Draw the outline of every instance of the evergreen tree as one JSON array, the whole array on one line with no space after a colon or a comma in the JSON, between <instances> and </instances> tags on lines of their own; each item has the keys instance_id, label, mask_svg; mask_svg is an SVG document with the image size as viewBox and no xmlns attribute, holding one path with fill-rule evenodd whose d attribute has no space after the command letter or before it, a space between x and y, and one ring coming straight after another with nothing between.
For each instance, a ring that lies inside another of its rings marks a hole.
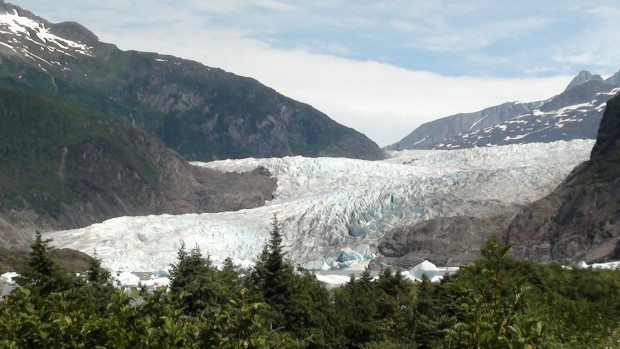
<instances>
[{"instance_id":1,"label":"evergreen tree","mask_svg":"<svg viewBox=\"0 0 620 349\"><path fill-rule=\"evenodd\" d=\"M542 340L542 322L535 318L528 318L525 313L527 297L524 277L515 278L508 275L506 271L512 260L506 255L511 246L500 242L497 238L493 237L482 244L481 251L482 258L472 265L468 266L462 266L459 275L461 285L455 284L455 289L461 288L462 293L459 297L464 318L447 331L444 346L452 348L502 348L517 347L521 348L532 347Z\"/></svg>"},{"instance_id":2,"label":"evergreen tree","mask_svg":"<svg viewBox=\"0 0 620 349\"><path fill-rule=\"evenodd\" d=\"M263 289L264 297L268 304L277 308L282 308L290 298L291 293L290 286L290 282L293 270L290 264L284 260L285 255L282 244L282 237L279 224L276 216L274 215L270 240L268 247L269 252L266 260L264 264L265 270Z\"/></svg>"},{"instance_id":3,"label":"evergreen tree","mask_svg":"<svg viewBox=\"0 0 620 349\"><path fill-rule=\"evenodd\" d=\"M347 284L336 290L334 300L336 311L339 317L339 322L346 340L348 348L362 348L372 341L380 341L381 337L382 331L377 320L380 292L373 281L370 274L366 269L357 280L352 274L350 281Z\"/></svg>"},{"instance_id":4,"label":"evergreen tree","mask_svg":"<svg viewBox=\"0 0 620 349\"><path fill-rule=\"evenodd\" d=\"M60 266L55 256L51 253L52 249L49 245L51 239L44 240L38 230L35 234L35 239L32 245L27 262L20 276L17 281L20 286L32 288L36 289L42 295L46 295L51 293L65 290L69 288L72 281L64 270Z\"/></svg>"},{"instance_id":5,"label":"evergreen tree","mask_svg":"<svg viewBox=\"0 0 620 349\"><path fill-rule=\"evenodd\" d=\"M277 310L281 313L289 300L291 295L291 290L290 283L293 273L293 267L284 259L285 255L282 244L282 237L278 220L275 214L272 223L272 228L269 242L264 248L256 264L253 276L253 281L261 293L265 302Z\"/></svg>"},{"instance_id":6,"label":"evergreen tree","mask_svg":"<svg viewBox=\"0 0 620 349\"><path fill-rule=\"evenodd\" d=\"M329 293L317 280L315 276L308 273L297 274L290 263L285 258L286 254L283 250L281 229L277 218L274 214L270 239L256 263L251 279L254 287L261 295L263 301L268 304L271 311L264 314L270 321L272 328L283 329L290 334L306 347L317 348L330 347L337 336L335 326L335 315Z\"/></svg>"},{"instance_id":7,"label":"evergreen tree","mask_svg":"<svg viewBox=\"0 0 620 349\"><path fill-rule=\"evenodd\" d=\"M209 258L204 258L200 250L197 246L188 252L183 243L177 254L179 263L171 265L170 278L170 291L174 298L177 300L187 313L192 314L196 314L208 308L212 308L224 300L222 289L222 285L217 280L217 271L211 262Z\"/></svg>"},{"instance_id":8,"label":"evergreen tree","mask_svg":"<svg viewBox=\"0 0 620 349\"><path fill-rule=\"evenodd\" d=\"M101 267L101 260L97 257L96 250L93 257L90 260L88 269L86 272L86 279L89 283L94 285L101 286L109 284L110 280L110 272L107 270Z\"/></svg>"}]
</instances>

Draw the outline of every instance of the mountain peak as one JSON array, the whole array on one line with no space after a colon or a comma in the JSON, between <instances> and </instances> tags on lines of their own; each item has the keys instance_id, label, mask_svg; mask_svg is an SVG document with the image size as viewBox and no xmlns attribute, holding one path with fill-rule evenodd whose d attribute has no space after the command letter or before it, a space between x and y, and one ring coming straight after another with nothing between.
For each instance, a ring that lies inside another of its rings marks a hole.
<instances>
[{"instance_id":1,"label":"mountain peak","mask_svg":"<svg viewBox=\"0 0 620 349\"><path fill-rule=\"evenodd\" d=\"M91 48L80 41L74 41L54 34L51 29L54 25L39 17L18 7L7 4L0 3L0 44L5 52L11 52L33 61L40 66L61 66L60 59L63 55L74 57L78 55L91 56ZM69 35L76 36L78 32L84 37L91 39L95 36L80 25L63 23L58 26L58 31Z\"/></svg>"},{"instance_id":2,"label":"mountain peak","mask_svg":"<svg viewBox=\"0 0 620 349\"><path fill-rule=\"evenodd\" d=\"M605 80L606 82L615 86L620 86L620 71L616 72L616 73Z\"/></svg>"},{"instance_id":3,"label":"mountain peak","mask_svg":"<svg viewBox=\"0 0 620 349\"><path fill-rule=\"evenodd\" d=\"M591 74L589 71L583 70L582 70L573 78L567 87L566 90L568 90L576 86L591 80L603 80L601 76L597 74L595 75Z\"/></svg>"},{"instance_id":4,"label":"mountain peak","mask_svg":"<svg viewBox=\"0 0 620 349\"><path fill-rule=\"evenodd\" d=\"M62 99L67 99L103 112L106 117L125 120L160 138L166 145L191 160L208 160L226 158L288 156L290 155L352 157L368 159L382 159L387 156L374 142L361 133L337 123L326 115L308 105L286 97L252 79L242 77L180 58L136 51L121 51L114 45L100 42L90 30L75 22L52 23L16 6L0 3L0 73L0 80L4 79L14 84L52 93Z\"/></svg>"},{"instance_id":5,"label":"mountain peak","mask_svg":"<svg viewBox=\"0 0 620 349\"><path fill-rule=\"evenodd\" d=\"M52 33L64 38L70 40L77 42L83 42L91 44L98 42L99 40L97 36L87 28L76 22L61 22L63 23L52 24L50 29Z\"/></svg>"}]
</instances>

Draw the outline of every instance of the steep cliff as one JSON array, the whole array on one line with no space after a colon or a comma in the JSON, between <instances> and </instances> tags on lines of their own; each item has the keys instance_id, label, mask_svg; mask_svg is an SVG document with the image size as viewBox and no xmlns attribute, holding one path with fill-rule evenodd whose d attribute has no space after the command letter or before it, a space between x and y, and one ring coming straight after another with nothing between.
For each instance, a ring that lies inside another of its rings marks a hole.
<instances>
[{"instance_id":1,"label":"steep cliff","mask_svg":"<svg viewBox=\"0 0 620 349\"><path fill-rule=\"evenodd\" d=\"M588 262L609 259L620 259L620 155L620 97L615 97L607 102L590 160L577 167L569 177L551 194L523 210L513 221L505 233L505 239L516 244L512 251L516 257L540 261L555 261L566 263L584 260Z\"/></svg>"}]
</instances>

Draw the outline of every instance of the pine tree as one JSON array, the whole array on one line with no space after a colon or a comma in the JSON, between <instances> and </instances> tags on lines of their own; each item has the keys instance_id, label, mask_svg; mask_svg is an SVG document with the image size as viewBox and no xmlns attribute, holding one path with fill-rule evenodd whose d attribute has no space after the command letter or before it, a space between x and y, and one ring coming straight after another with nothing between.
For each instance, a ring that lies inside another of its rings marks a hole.
<instances>
[{"instance_id":1,"label":"pine tree","mask_svg":"<svg viewBox=\"0 0 620 349\"><path fill-rule=\"evenodd\" d=\"M32 245L27 262L20 276L17 280L18 284L23 287L35 288L39 291L41 295L47 295L53 292L57 292L65 290L70 287L71 281L67 274L60 266L57 260L50 251L54 250L48 244L53 240L49 239L43 240L39 231L35 232L35 239Z\"/></svg>"},{"instance_id":2,"label":"pine tree","mask_svg":"<svg viewBox=\"0 0 620 349\"><path fill-rule=\"evenodd\" d=\"M88 269L86 272L86 280L93 285L101 286L106 285L110 282L110 273L105 269L101 267L101 260L97 257L96 250L93 257L90 260Z\"/></svg>"},{"instance_id":3,"label":"pine tree","mask_svg":"<svg viewBox=\"0 0 620 349\"><path fill-rule=\"evenodd\" d=\"M307 273L298 274L294 272L294 268L286 259L286 254L283 250L281 228L276 216L274 214L269 242L264 248L256 263L252 277L253 286L262 296L262 300L270 306L271 310L267 315L272 328L282 328L307 347L317 348L330 347L330 343L336 338L335 321L335 316L329 293L316 279L314 275Z\"/></svg>"},{"instance_id":4,"label":"pine tree","mask_svg":"<svg viewBox=\"0 0 620 349\"><path fill-rule=\"evenodd\" d=\"M212 308L223 301L224 295L222 295L223 286L219 282L216 275L217 271L208 257L204 258L198 246L187 252L183 243L178 253L178 263L171 265L170 277L171 281L170 286L170 292L176 298L187 313L192 314L196 314L208 308Z\"/></svg>"},{"instance_id":5,"label":"pine tree","mask_svg":"<svg viewBox=\"0 0 620 349\"><path fill-rule=\"evenodd\" d=\"M263 293L267 303L276 308L281 308L290 299L290 281L293 271L291 265L284 260L285 254L282 245L282 237L279 224L276 216L274 215L272 226L271 236L268 247L268 253L267 258L264 264L264 274Z\"/></svg>"}]
</instances>

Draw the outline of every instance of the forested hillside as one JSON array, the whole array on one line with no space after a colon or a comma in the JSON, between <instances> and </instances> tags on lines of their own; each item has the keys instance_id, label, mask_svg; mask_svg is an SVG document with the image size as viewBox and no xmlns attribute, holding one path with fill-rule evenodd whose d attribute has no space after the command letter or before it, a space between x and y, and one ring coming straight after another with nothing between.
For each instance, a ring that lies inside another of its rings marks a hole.
<instances>
[{"instance_id":1,"label":"forested hillside","mask_svg":"<svg viewBox=\"0 0 620 349\"><path fill-rule=\"evenodd\" d=\"M176 152L170 150L159 140L123 122L110 120L95 111L51 95L0 86L0 160L0 232L0 246L21 248L28 245L33 229L63 229L80 227L118 216L168 213L211 212L261 206L275 189L275 181L264 170L248 174L225 174L192 166ZM31 230L25 237L23 230Z\"/></svg>"},{"instance_id":2,"label":"forested hillside","mask_svg":"<svg viewBox=\"0 0 620 349\"><path fill-rule=\"evenodd\" d=\"M178 152L188 159L206 161L215 159L298 155L311 156L335 156L375 160L385 158L385 154L374 142L361 133L340 124L311 106L287 97L253 79L240 76L182 58L152 53L120 50L114 45L101 42L96 35L77 23L69 22L54 24L14 5L0 2L0 13L5 13L0 19L0 82L36 91L44 91L86 106L109 119L124 120L159 138L170 148Z\"/></svg>"}]
</instances>

